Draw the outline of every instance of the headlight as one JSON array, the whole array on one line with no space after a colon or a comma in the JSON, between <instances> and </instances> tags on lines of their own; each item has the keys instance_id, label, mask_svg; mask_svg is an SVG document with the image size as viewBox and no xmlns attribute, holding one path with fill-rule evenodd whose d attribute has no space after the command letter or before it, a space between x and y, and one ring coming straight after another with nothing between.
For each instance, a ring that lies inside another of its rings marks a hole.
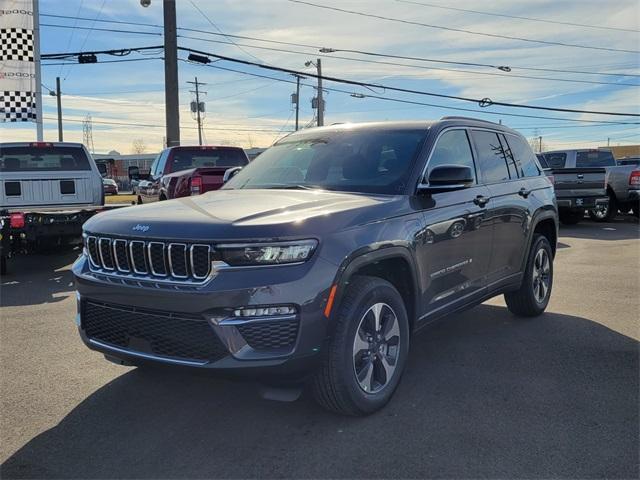
<instances>
[{"instance_id":1,"label":"headlight","mask_svg":"<svg viewBox=\"0 0 640 480\"><path fill-rule=\"evenodd\" d=\"M222 244L216 246L216 252L222 261L232 266L278 265L303 262L310 258L317 246L317 240L304 240L291 242L264 244L260 243L252 244Z\"/></svg>"}]
</instances>

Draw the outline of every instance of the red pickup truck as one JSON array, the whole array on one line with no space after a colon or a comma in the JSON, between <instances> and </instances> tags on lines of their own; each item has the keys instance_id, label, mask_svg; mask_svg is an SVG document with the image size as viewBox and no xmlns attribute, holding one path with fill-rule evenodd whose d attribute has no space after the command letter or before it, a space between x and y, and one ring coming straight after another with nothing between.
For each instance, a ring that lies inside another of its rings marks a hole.
<instances>
[{"instance_id":1,"label":"red pickup truck","mask_svg":"<svg viewBox=\"0 0 640 480\"><path fill-rule=\"evenodd\" d=\"M250 162L243 149L237 147L215 146L177 146L164 149L153 162L149 173L141 174L137 167L129 167L129 179L139 182L136 190L139 204L176 198L199 194L218 189L232 176Z\"/></svg>"}]
</instances>

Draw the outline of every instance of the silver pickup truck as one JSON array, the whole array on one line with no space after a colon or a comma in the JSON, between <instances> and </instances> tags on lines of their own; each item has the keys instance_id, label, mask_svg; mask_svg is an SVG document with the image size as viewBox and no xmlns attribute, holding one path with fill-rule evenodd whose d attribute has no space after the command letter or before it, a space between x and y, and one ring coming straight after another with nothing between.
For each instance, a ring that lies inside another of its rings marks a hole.
<instances>
[{"instance_id":1,"label":"silver pickup truck","mask_svg":"<svg viewBox=\"0 0 640 480\"><path fill-rule=\"evenodd\" d=\"M580 168L604 168L606 172L606 194L609 200L606 208L590 209L589 213L592 219L598 221L610 221L620 212L625 213L632 213L637 216L640 209L640 167L633 163L621 165L617 164L611 151L606 149L573 149L571 150L560 150L544 152L543 156L551 169Z\"/></svg>"},{"instance_id":2,"label":"silver pickup truck","mask_svg":"<svg viewBox=\"0 0 640 480\"><path fill-rule=\"evenodd\" d=\"M0 143L0 271L5 274L7 257L14 253L26 251L43 246L52 246L72 240L80 240L82 224L104 206L102 178L92 157L82 144L65 142L55 143L43 142L25 143Z\"/></svg>"}]
</instances>

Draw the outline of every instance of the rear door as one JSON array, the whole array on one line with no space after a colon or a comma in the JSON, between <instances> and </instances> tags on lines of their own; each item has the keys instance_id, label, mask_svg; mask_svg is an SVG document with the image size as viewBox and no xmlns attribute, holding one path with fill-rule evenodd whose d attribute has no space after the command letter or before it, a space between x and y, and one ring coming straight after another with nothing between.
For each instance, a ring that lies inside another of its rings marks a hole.
<instances>
[{"instance_id":1,"label":"rear door","mask_svg":"<svg viewBox=\"0 0 640 480\"><path fill-rule=\"evenodd\" d=\"M491 286L519 272L521 259L526 243L527 220L529 213L529 202L526 198L530 190L525 179L520 177L514 157L503 133L489 130L473 129L471 133L477 154L481 180L488 189L490 198L488 205L487 219L493 228L493 241L491 257L488 269L488 282Z\"/></svg>"},{"instance_id":2,"label":"rear door","mask_svg":"<svg viewBox=\"0 0 640 480\"><path fill-rule=\"evenodd\" d=\"M87 206L100 204L102 199L102 183L101 178L82 145L59 145L47 143L27 144L0 145L0 171L2 179L0 194L0 207L44 207L67 206Z\"/></svg>"}]
</instances>

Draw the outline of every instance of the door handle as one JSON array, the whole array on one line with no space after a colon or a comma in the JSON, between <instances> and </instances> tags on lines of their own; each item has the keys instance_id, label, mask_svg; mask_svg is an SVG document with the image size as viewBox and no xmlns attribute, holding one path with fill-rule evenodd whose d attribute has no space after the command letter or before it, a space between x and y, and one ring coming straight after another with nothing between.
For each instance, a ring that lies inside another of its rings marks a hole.
<instances>
[{"instance_id":1,"label":"door handle","mask_svg":"<svg viewBox=\"0 0 640 480\"><path fill-rule=\"evenodd\" d=\"M519 190L518 194L523 197L526 198L530 195L531 191L532 190L528 190L524 187Z\"/></svg>"},{"instance_id":2,"label":"door handle","mask_svg":"<svg viewBox=\"0 0 640 480\"><path fill-rule=\"evenodd\" d=\"M480 195L479 195L473 200L474 204L475 204L481 207L483 207L489 202L490 198L491 197L487 197Z\"/></svg>"}]
</instances>

